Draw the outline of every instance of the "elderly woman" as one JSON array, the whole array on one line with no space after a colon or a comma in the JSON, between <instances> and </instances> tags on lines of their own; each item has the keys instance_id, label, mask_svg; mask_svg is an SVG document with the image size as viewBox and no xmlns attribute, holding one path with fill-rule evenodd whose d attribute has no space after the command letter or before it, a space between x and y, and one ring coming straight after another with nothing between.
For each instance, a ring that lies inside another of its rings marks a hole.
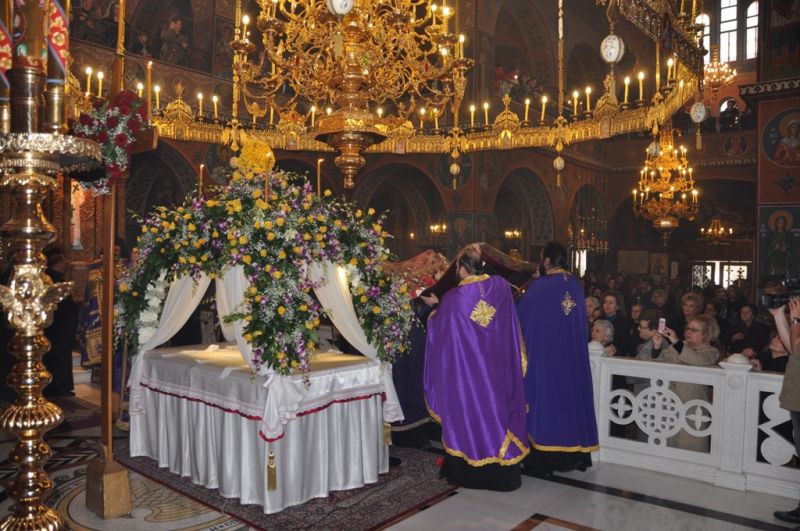
<instances>
[{"instance_id":1,"label":"elderly woman","mask_svg":"<svg viewBox=\"0 0 800 531\"><path fill-rule=\"evenodd\" d=\"M595 297L589 296L585 298L586 312L588 319L588 323L589 335L591 336L592 325L597 319L601 314L601 306L599 300Z\"/></svg>"},{"instance_id":2,"label":"elderly woman","mask_svg":"<svg viewBox=\"0 0 800 531\"><path fill-rule=\"evenodd\" d=\"M668 328L664 330L663 334L656 334L653 338L654 349L662 348L661 354L657 361L698 366L714 366L719 358L719 351L710 344L718 338L719 328L714 318L703 314L695 316L689 320L684 330L685 340L681 341L674 330ZM684 403L694 399L709 400L708 388L703 385L672 381L669 388L678 395ZM699 438L681 430L677 435L671 438L668 442L670 446L691 450L707 452L709 448L709 437ZM671 343L662 349L664 337Z\"/></svg>"},{"instance_id":3,"label":"elderly woman","mask_svg":"<svg viewBox=\"0 0 800 531\"><path fill-rule=\"evenodd\" d=\"M591 355L602 355L608 357L616 355L616 349L613 343L614 333L614 327L609 321L603 320L597 320L592 324L591 336L591 340L588 346Z\"/></svg>"}]
</instances>

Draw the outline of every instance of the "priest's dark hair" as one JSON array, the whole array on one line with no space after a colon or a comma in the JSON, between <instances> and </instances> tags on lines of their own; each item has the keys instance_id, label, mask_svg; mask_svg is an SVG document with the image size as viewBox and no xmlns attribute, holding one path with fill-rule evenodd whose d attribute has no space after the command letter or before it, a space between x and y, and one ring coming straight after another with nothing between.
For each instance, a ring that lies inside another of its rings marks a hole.
<instances>
[{"instance_id":1,"label":"priest's dark hair","mask_svg":"<svg viewBox=\"0 0 800 531\"><path fill-rule=\"evenodd\" d=\"M457 258L457 266L459 267L463 266L470 275L483 274L484 264L478 244L471 244L462 249Z\"/></svg>"},{"instance_id":2,"label":"priest's dark hair","mask_svg":"<svg viewBox=\"0 0 800 531\"><path fill-rule=\"evenodd\" d=\"M567 252L563 245L556 241L551 241L545 245L542 251L542 262L546 258L550 258L550 265L552 268L561 267L566 267L567 256Z\"/></svg>"}]
</instances>

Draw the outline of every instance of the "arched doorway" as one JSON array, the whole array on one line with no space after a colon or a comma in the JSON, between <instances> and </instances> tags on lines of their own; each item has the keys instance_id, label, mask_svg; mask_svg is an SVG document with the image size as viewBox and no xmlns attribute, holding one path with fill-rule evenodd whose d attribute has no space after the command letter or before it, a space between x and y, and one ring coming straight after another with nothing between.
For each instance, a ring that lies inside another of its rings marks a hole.
<instances>
[{"instance_id":1,"label":"arched doorway","mask_svg":"<svg viewBox=\"0 0 800 531\"><path fill-rule=\"evenodd\" d=\"M510 173L503 181L496 196L494 208L494 217L497 227L493 244L507 252L517 247L525 260L538 260L539 249L554 238L554 224L552 207L544 184L535 172L527 168L518 168ZM513 232L518 231L518 236Z\"/></svg>"},{"instance_id":2,"label":"arched doorway","mask_svg":"<svg viewBox=\"0 0 800 531\"><path fill-rule=\"evenodd\" d=\"M363 209L374 208L377 214L387 216L383 228L393 236L385 241L388 248L401 260L412 257L427 249L435 249L443 253L446 243L446 236L431 234L430 226L444 223L444 204L438 189L430 176L414 166L403 164L395 164L379 168L361 178L360 183L353 196L353 201Z\"/></svg>"}]
</instances>

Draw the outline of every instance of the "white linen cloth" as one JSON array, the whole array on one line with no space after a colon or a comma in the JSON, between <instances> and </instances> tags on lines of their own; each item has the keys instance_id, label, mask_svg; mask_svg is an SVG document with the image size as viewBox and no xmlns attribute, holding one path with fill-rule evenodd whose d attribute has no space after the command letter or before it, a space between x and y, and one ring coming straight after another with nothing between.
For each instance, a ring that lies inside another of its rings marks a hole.
<instances>
[{"instance_id":1,"label":"white linen cloth","mask_svg":"<svg viewBox=\"0 0 800 531\"><path fill-rule=\"evenodd\" d=\"M210 283L210 279L202 273L196 282L191 276L185 276L174 280L170 286L161 314L157 330L153 335L144 345L140 345L139 353L133 360L128 384L130 388L129 403L129 412L131 416L142 414L144 409L141 399L141 388L140 383L143 367L143 358L142 354L164 343L173 337L183 326L187 322L205 294Z\"/></svg>"},{"instance_id":2,"label":"white linen cloth","mask_svg":"<svg viewBox=\"0 0 800 531\"><path fill-rule=\"evenodd\" d=\"M322 306L329 312L329 316L334 325L348 342L366 356L372 359L377 359L377 348L369 343L355 312L345 268L335 265L327 261L310 264L308 268L309 278L320 287L315 288L315 293ZM386 396L386 400L383 404L385 421L390 422L405 420L393 382L391 364L383 363L382 369Z\"/></svg>"},{"instance_id":3,"label":"white linen cloth","mask_svg":"<svg viewBox=\"0 0 800 531\"><path fill-rule=\"evenodd\" d=\"M189 477L195 483L219 490L221 496L241 499L242 504L255 503L263 505L265 513L273 513L316 497L326 497L330 491L355 488L377 481L378 475L388 470L388 449L383 440L383 414L381 408L383 385L379 363L370 361L309 372L311 386L298 410L302 415L285 427L285 437L267 443L261 435L259 418L266 395L274 391L263 386L265 376L253 377L236 348L221 348L217 351L161 349L143 354L142 400L148 414L131 418L130 452L132 456L149 456L174 473ZM267 456L270 451L276 454L277 490L267 491ZM338 354L320 354L319 359L355 359L359 358ZM283 378L302 384L302 375Z\"/></svg>"}]
</instances>

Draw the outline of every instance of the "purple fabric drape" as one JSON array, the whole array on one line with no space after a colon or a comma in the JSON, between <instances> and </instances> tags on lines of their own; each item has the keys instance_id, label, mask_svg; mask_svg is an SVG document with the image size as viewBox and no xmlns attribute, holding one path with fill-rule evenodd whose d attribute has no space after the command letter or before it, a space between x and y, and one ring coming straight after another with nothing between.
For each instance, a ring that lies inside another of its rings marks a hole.
<instances>
[{"instance_id":1,"label":"purple fabric drape","mask_svg":"<svg viewBox=\"0 0 800 531\"><path fill-rule=\"evenodd\" d=\"M518 302L518 313L531 365L524 380L529 407L528 428L531 445L539 451L586 452L598 449L598 439L593 398L593 391L588 351L587 320L584 295L577 279L567 273L558 273L535 279Z\"/></svg>"},{"instance_id":2,"label":"purple fabric drape","mask_svg":"<svg viewBox=\"0 0 800 531\"><path fill-rule=\"evenodd\" d=\"M441 424L443 445L449 454L465 459L472 467L493 463L511 465L519 462L529 452L526 437L526 407L523 377L526 362L518 321L510 287L503 278L481 275L467 279L444 295L438 309L429 316L424 379L425 398L432 416Z\"/></svg>"}]
</instances>

